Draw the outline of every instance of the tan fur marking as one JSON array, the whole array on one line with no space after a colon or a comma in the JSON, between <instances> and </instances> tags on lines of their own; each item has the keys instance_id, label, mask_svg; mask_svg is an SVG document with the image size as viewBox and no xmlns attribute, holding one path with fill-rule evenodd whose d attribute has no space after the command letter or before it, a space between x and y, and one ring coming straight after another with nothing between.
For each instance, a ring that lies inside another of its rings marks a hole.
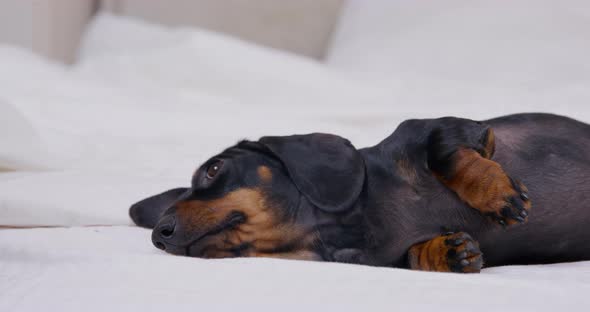
<instances>
[{"instance_id":1,"label":"tan fur marking","mask_svg":"<svg viewBox=\"0 0 590 312\"><path fill-rule=\"evenodd\" d=\"M448 250L444 242L446 237L440 236L429 241L412 246L409 252L410 262L410 268L417 270L443 272L450 272L450 268L446 257Z\"/></svg>"},{"instance_id":2,"label":"tan fur marking","mask_svg":"<svg viewBox=\"0 0 590 312\"><path fill-rule=\"evenodd\" d=\"M257 252L249 254L250 257L261 257L272 258L283 259L304 260L315 261L320 260L317 254L306 250L302 250L298 251L285 253L257 253Z\"/></svg>"},{"instance_id":3,"label":"tan fur marking","mask_svg":"<svg viewBox=\"0 0 590 312\"><path fill-rule=\"evenodd\" d=\"M442 179L443 182L451 189L457 193L460 198L472 207L479 210L483 213L499 213L506 205L506 198L517 195L510 179L499 164L491 160L485 158L475 151L470 149L459 149L454 157L455 163L453 178L449 180ZM528 210L531 206L530 201L526 201L523 206ZM511 220L508 220L509 225L517 221ZM526 189L523 184L522 190L526 192Z\"/></svg>"},{"instance_id":4,"label":"tan fur marking","mask_svg":"<svg viewBox=\"0 0 590 312\"><path fill-rule=\"evenodd\" d=\"M503 206L505 195L515 195L511 182L498 163L492 161L484 158L475 151L463 149L457 152L454 179L447 181L447 185L452 189L464 200L471 206L476 208L484 212L492 212Z\"/></svg>"},{"instance_id":5,"label":"tan fur marking","mask_svg":"<svg viewBox=\"0 0 590 312\"><path fill-rule=\"evenodd\" d=\"M449 252L452 248L456 255L463 252L470 252L467 248L467 242L465 241L461 245L454 247L447 245L447 239L460 236L460 232L455 234L438 236L428 241L414 245L410 248L408 257L410 268L414 270L441 272L452 272L449 256ZM462 268L460 272L467 273L472 273L479 272L481 265L481 260L480 262L480 266L474 265L467 265ZM475 262L478 257L481 259L481 252L474 253L472 250L472 254L468 254L467 260L468 259Z\"/></svg>"},{"instance_id":6,"label":"tan fur marking","mask_svg":"<svg viewBox=\"0 0 590 312\"><path fill-rule=\"evenodd\" d=\"M258 175L263 182L267 183L271 181L272 181L272 174L271 169L265 166L259 166L257 169L257 171Z\"/></svg>"},{"instance_id":7,"label":"tan fur marking","mask_svg":"<svg viewBox=\"0 0 590 312\"><path fill-rule=\"evenodd\" d=\"M228 250L247 242L252 248L244 253L253 256L261 255L268 256L272 250L285 245L291 245L300 246L300 249L287 252L288 255L307 254L304 248L310 245L305 232L291 224L285 224L281 223L273 208L260 189L249 189L243 188L231 192L221 198L208 201L192 200L194 201L181 202L177 204L177 217L187 231L206 231L216 226L221 222L233 211L242 212L246 217L246 222L233 229L209 237L202 243L207 245L204 252L207 257L214 258L234 256Z\"/></svg>"},{"instance_id":8,"label":"tan fur marking","mask_svg":"<svg viewBox=\"0 0 590 312\"><path fill-rule=\"evenodd\" d=\"M487 132L487 136L484 151L484 157L490 159L493 155L495 151L495 135L492 129L490 127Z\"/></svg>"}]
</instances>

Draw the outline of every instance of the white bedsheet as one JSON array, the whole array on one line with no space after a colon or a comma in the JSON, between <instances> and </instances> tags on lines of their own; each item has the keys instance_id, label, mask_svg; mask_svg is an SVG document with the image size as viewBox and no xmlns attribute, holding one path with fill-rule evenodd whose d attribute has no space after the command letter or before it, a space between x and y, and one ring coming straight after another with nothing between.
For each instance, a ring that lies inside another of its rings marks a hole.
<instances>
[{"instance_id":1,"label":"white bedsheet","mask_svg":"<svg viewBox=\"0 0 590 312\"><path fill-rule=\"evenodd\" d=\"M554 311L558 309L582 310L589 305L590 262L540 266L489 268L480 275L460 276L348 265L262 259L202 260L167 255L152 247L149 231L129 226L128 206L139 199L173 187L188 185L193 169L203 161L242 138L256 139L260 136L314 132L332 132L348 138L358 147L376 144L405 119L454 115L482 119L514 112L543 111L562 113L590 122L590 89L586 80L567 80L542 89L495 86L483 83L448 80L433 76L398 75L386 80L356 80L315 62L203 32L167 29L104 14L95 22L85 39L80 64L67 68L50 63L15 48L0 47L0 97L25 117L48 151L35 159L46 170L0 173L0 226L59 226L55 228L0 230L0 311L27 311L50 310L71 311L138 310L155 311L243 309L247 311L355 310L372 311L421 310L478 311Z\"/></svg>"},{"instance_id":2,"label":"white bedsheet","mask_svg":"<svg viewBox=\"0 0 590 312\"><path fill-rule=\"evenodd\" d=\"M396 269L326 263L264 259L236 259L208 260L171 256L152 247L148 230L131 227L89 227L91 228L5 230L0 236L0 279L0 311L42 311L51 310L70 311L102 311L109 310L132 311L352 311L544 311L584 311L590 303L590 262L537 266L515 266L486 269L479 275L466 275L418 272Z\"/></svg>"}]
</instances>

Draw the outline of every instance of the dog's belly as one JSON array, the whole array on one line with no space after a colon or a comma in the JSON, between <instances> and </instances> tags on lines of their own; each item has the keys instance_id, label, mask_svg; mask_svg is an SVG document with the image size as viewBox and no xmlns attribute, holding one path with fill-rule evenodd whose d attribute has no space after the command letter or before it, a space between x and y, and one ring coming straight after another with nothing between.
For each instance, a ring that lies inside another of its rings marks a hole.
<instances>
[{"instance_id":1,"label":"dog's belly","mask_svg":"<svg viewBox=\"0 0 590 312\"><path fill-rule=\"evenodd\" d=\"M496 135L496 152L493 159L502 165L510 175L520 180L528 187L533 206L527 223L513 226L504 229L500 226L488 227L467 226L466 231L479 240L487 266L511 264L549 263L590 259L590 126L562 117L541 115L543 122L532 120L509 120L501 119L489 121Z\"/></svg>"},{"instance_id":2,"label":"dog's belly","mask_svg":"<svg viewBox=\"0 0 590 312\"><path fill-rule=\"evenodd\" d=\"M508 264L543 263L584 260L590 260L590 127L567 120L556 120L556 122L543 125L535 124L527 128L527 133L518 129L527 123L518 123L515 130L510 124L493 126L497 137L497 150L494 159L499 163L514 177L521 180L528 188L533 204L529 220L526 224L518 225L504 229L472 229L473 234L479 241L488 266ZM513 133L520 133L519 137Z\"/></svg>"},{"instance_id":3,"label":"dog's belly","mask_svg":"<svg viewBox=\"0 0 590 312\"><path fill-rule=\"evenodd\" d=\"M590 260L590 126L559 116L530 114L526 115L516 115L485 121L492 126L496 135L496 150L493 160L497 162L513 177L523 182L528 188L533 207L527 223L514 225L505 229L483 216L479 212L460 201L456 195L447 189L429 173L421 176L421 188L417 191L418 199L409 200L405 191L400 191L399 184L376 190L377 193L387 193L398 202L389 205L378 196L383 204L371 205L369 212L375 220L374 226L379 226L376 246L371 254L378 265L403 266L407 250L414 244L428 240L447 231L463 231L472 235L480 244L486 266L559 262L582 260Z\"/></svg>"},{"instance_id":4,"label":"dog's belly","mask_svg":"<svg viewBox=\"0 0 590 312\"><path fill-rule=\"evenodd\" d=\"M465 230L472 234L480 243L481 248L485 256L486 265L490 266L508 264L544 263L583 260L590 260L590 201L588 184L579 184L555 181L548 183L540 177L534 177L540 180L525 182L533 199L533 207L527 223L517 225L504 229L500 226L488 227L474 227L467 225ZM559 179L566 181L578 178L578 174L572 173L564 173Z\"/></svg>"}]
</instances>

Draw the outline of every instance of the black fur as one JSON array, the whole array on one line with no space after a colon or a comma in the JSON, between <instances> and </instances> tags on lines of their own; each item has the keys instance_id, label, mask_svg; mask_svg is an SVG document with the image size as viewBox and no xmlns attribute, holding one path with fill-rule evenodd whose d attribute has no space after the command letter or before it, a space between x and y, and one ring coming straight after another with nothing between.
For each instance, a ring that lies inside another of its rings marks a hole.
<instances>
[{"instance_id":1,"label":"black fur","mask_svg":"<svg viewBox=\"0 0 590 312\"><path fill-rule=\"evenodd\" d=\"M431 124L432 128L429 132L426 145L427 161L429 168L447 178L452 178L448 175L453 171L449 166L453 164L450 158L459 148L467 148L475 150L482 155L486 154L485 149L485 145L488 135L489 126L481 123L470 120L452 117L445 117L437 120L436 124Z\"/></svg>"},{"instance_id":2,"label":"black fur","mask_svg":"<svg viewBox=\"0 0 590 312\"><path fill-rule=\"evenodd\" d=\"M325 261L351 262L383 266L407 267L407 251L412 245L429 240L449 231L469 233L480 244L486 266L590 260L590 137L590 126L566 117L546 114L518 114L480 122L450 117L435 119L405 121L387 138L377 145L356 151L348 141L333 135L319 135L263 138L258 142L242 142L205 163L195 176L192 187L181 195L185 198L217 198L236 188L257 186L260 182L252 169L262 164L271 168L273 175L272 185L267 191L280 208L285 222L297 223L318 234L315 252ZM467 205L441 183L433 173L449 174L449 157L458 147L474 149L483 155L487 153L485 144L489 128L493 129L496 138L495 151L488 155L509 173L527 186L533 205L528 222L504 229ZM167 192L160 197L152 197L133 206L131 216L138 225L153 227L155 217L169 206L171 193ZM203 183L203 171L211 161L222 158L227 162L221 177L211 184Z\"/></svg>"},{"instance_id":3,"label":"black fur","mask_svg":"<svg viewBox=\"0 0 590 312\"><path fill-rule=\"evenodd\" d=\"M258 141L269 149L283 164L294 183L297 187L313 204L327 212L339 212L350 208L358 198L364 182L364 166L362 157L349 141L335 135L315 133L308 135L296 135L284 137L263 137Z\"/></svg>"},{"instance_id":4,"label":"black fur","mask_svg":"<svg viewBox=\"0 0 590 312\"><path fill-rule=\"evenodd\" d=\"M129 210L129 214L134 223L141 227L154 228L165 211L175 203L189 188L175 188L154 196L145 199L132 205Z\"/></svg>"}]
</instances>

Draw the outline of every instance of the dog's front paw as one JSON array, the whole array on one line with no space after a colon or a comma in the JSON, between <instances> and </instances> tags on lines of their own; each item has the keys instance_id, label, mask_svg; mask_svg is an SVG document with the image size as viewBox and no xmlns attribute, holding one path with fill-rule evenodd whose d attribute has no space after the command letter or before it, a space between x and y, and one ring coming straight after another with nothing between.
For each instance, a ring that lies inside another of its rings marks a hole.
<instances>
[{"instance_id":1,"label":"dog's front paw","mask_svg":"<svg viewBox=\"0 0 590 312\"><path fill-rule=\"evenodd\" d=\"M494 221L503 226L526 222L531 206L528 191L524 185L509 176L498 163L482 157L477 152L466 150L460 150L456 155L452 177L443 181L453 190L457 193L460 198L472 207L478 210L484 215L489 217Z\"/></svg>"},{"instance_id":2,"label":"dog's front paw","mask_svg":"<svg viewBox=\"0 0 590 312\"><path fill-rule=\"evenodd\" d=\"M444 241L446 252L447 264L450 271L460 273L479 273L483 265L483 261L482 252L480 251L478 243L468 234L461 232L459 233L451 234L446 237Z\"/></svg>"},{"instance_id":3,"label":"dog's front paw","mask_svg":"<svg viewBox=\"0 0 590 312\"><path fill-rule=\"evenodd\" d=\"M494 181L490 183L488 192L489 196L487 206L482 209L484 214L502 226L506 226L526 222L531 208L531 202L529 197L527 188L523 184L508 176L502 170L502 176L497 177Z\"/></svg>"},{"instance_id":4,"label":"dog's front paw","mask_svg":"<svg viewBox=\"0 0 590 312\"><path fill-rule=\"evenodd\" d=\"M451 233L439 236L429 241L412 246L408 253L408 259L410 268L417 270L443 272L472 273L479 273L483 265L483 257L478 244L469 234L461 232L459 233Z\"/></svg>"}]
</instances>

